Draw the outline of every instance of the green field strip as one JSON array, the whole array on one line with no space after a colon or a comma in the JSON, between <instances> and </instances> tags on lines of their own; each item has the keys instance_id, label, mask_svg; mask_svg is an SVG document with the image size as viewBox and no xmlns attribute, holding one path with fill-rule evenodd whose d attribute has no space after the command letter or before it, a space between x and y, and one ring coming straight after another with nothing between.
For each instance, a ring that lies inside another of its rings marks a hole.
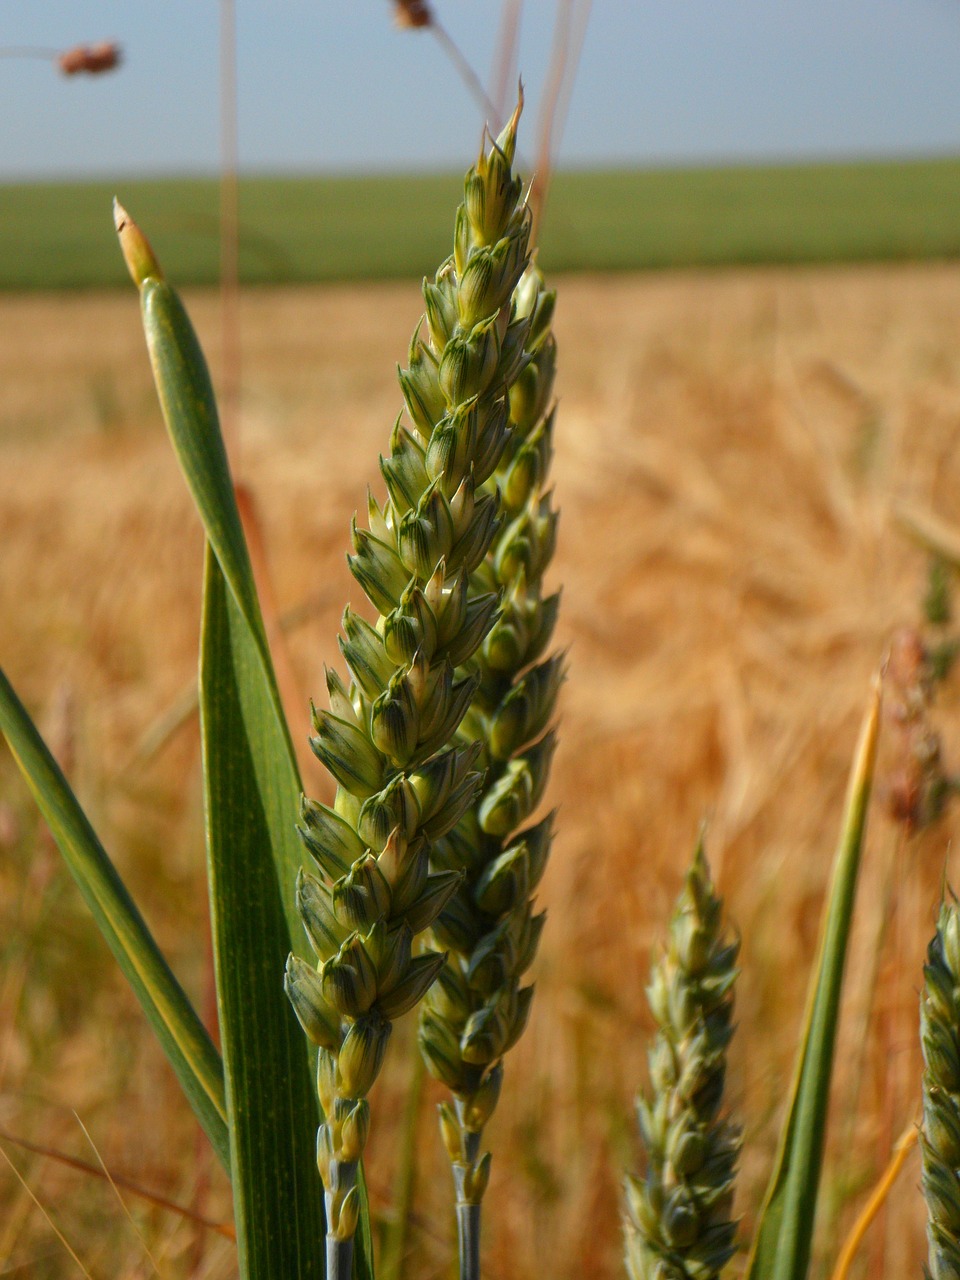
<instances>
[{"instance_id":1,"label":"green field strip","mask_svg":"<svg viewBox=\"0 0 960 1280\"><path fill-rule=\"evenodd\" d=\"M548 271L610 271L689 266L946 258L960 257L960 159L645 171L566 172L556 175L544 228L542 262ZM241 273L245 283L283 283L420 276L430 270L448 249L449 230L442 212L458 197L459 179L453 175L359 177L249 177L240 181ZM126 275L112 236L111 199L115 193L149 233L172 278L183 284L215 283L218 271L218 186L215 179L116 179L83 182L0 185L0 289L122 286Z\"/></svg>"}]
</instances>

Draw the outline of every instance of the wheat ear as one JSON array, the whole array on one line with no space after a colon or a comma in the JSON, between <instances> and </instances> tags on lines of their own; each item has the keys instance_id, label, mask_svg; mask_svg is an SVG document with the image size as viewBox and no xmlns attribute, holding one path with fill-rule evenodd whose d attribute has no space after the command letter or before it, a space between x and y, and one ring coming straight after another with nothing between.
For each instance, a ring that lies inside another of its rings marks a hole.
<instances>
[{"instance_id":1,"label":"wheat ear","mask_svg":"<svg viewBox=\"0 0 960 1280\"><path fill-rule=\"evenodd\" d=\"M457 868L430 869L430 850L468 811L478 791L480 743L454 740L482 677L469 664L497 618L499 591L477 586L476 574L497 535L501 518L495 472L511 437L507 394L529 360L525 349L535 319L510 303L528 261L529 214L518 204L519 189L508 172L520 107L487 160L492 179L479 190L468 175L468 197L457 218L453 255L425 287L427 341L415 332L400 382L410 422L397 421L381 471L388 495L382 505L369 494L366 530L354 523L350 570L379 615L374 626L347 608L339 645L352 677L348 686L332 671L327 676L330 710L314 711L313 750L338 783L333 809L305 800L300 834L321 873L300 875L296 905L318 960L317 967L289 958L285 990L308 1036L319 1046L318 1088L325 1119L318 1134L318 1161L328 1204L327 1273L331 1280L346 1280L350 1273L351 1245L358 1217L357 1169L369 1128L368 1092L379 1071L393 1019L417 1004L443 965L443 953L412 954L413 938L434 922L464 878ZM486 228L486 250L475 246L476 226ZM502 235L506 221L516 234Z\"/></svg>"},{"instance_id":2,"label":"wheat ear","mask_svg":"<svg viewBox=\"0 0 960 1280\"><path fill-rule=\"evenodd\" d=\"M555 342L550 328L555 296L544 289L539 271L532 265L517 284L514 264L526 260L530 221L520 183L511 170L516 140L516 114L488 153L482 153L465 183L465 199L458 218L457 253L427 292L434 358L440 361L462 331L460 295L480 273L493 282L524 342L523 363L515 378L500 376L500 392L512 432L487 489L498 494L503 521L470 583L476 593L496 592L503 602L497 622L464 669L477 682L474 698L460 729L460 738L475 745L485 778L475 802L451 831L432 845L433 868L461 873L463 880L433 925L434 942L448 951L447 961L421 1009L420 1044L428 1069L452 1091L453 1102L440 1105L441 1128L453 1170L460 1240L461 1275L468 1280L478 1275L480 1206L489 1171L489 1156L480 1153L481 1133L497 1102L502 1078L502 1059L525 1026L533 989L520 983L534 956L545 917L534 914L530 900L544 869L550 844L551 818L519 833L543 795L556 738L548 729L562 677L562 661L558 655L540 661L556 620L558 596L544 597L541 584L555 545L556 519L545 487L552 449Z\"/></svg>"},{"instance_id":3,"label":"wheat ear","mask_svg":"<svg viewBox=\"0 0 960 1280\"><path fill-rule=\"evenodd\" d=\"M646 1158L645 1175L626 1179L625 1259L631 1280L713 1280L733 1254L736 1225L730 1218L740 1140L739 1130L721 1115L727 1047L731 1038L738 942L723 935L722 902L714 890L701 843L671 918L668 947L653 969L647 996L658 1030L648 1054L651 1095L637 1100L640 1135Z\"/></svg>"}]
</instances>

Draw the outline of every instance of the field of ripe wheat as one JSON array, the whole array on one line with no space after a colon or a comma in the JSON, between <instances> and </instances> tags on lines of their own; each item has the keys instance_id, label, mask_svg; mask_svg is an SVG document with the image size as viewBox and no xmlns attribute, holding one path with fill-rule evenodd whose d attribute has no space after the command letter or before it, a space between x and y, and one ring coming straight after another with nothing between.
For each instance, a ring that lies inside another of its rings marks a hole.
<instances>
[{"instance_id":1,"label":"field of ripe wheat","mask_svg":"<svg viewBox=\"0 0 960 1280\"><path fill-rule=\"evenodd\" d=\"M750 1225L769 1174L855 737L873 675L893 642L879 792L872 811L842 1023L816 1267L822 1275L896 1140L919 1114L916 989L943 876L960 881L950 853L958 815L911 823L937 770L960 762L960 696L948 678L926 712L913 652L948 638L922 623L928 558L901 528L905 508L960 524L960 265L891 266L561 278L557 314L559 410L554 471L562 527L552 580L564 590L559 636L569 660L550 801L559 807L556 847L539 897L548 910L530 1029L507 1064L503 1098L488 1136L494 1155L484 1274L494 1280L620 1275L620 1172L636 1163L632 1097L645 1078L646 974L703 819L709 858L744 947L728 1094L746 1130L736 1209ZM203 536L162 431L133 293L7 296L0 312L0 660L40 721L189 993L210 1010L197 726L193 704ZM232 1245L198 1219L227 1220L226 1186L133 999L109 959L5 751L0 764L0 1274L45 1279L88 1275L223 1280L233 1274ZM320 698L344 602L359 595L345 562L350 515L362 505L401 402L394 373L422 304L414 283L255 291L243 297L242 411L234 462L253 496L301 707L295 737L308 734L307 698ZM415 1134L417 1198L408 1238L410 1280L450 1275L453 1227L430 1080L409 1115L413 1029L399 1027L379 1092L368 1160L374 1219L385 1224L397 1206L401 1125ZM916 1152L863 1245L861 1276L917 1275L924 1250ZM216 375L220 335L215 294L187 297ZM125 1178L189 1209L192 1218L138 1197ZM62 1151L114 1179L70 1167L36 1148Z\"/></svg>"}]
</instances>

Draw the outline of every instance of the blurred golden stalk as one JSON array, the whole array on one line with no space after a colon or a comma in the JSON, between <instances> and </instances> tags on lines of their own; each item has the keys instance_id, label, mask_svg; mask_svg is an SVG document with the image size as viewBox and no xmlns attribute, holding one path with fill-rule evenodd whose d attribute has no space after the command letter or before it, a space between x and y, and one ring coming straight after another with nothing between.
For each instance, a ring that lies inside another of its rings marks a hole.
<instances>
[{"instance_id":1,"label":"blurred golden stalk","mask_svg":"<svg viewBox=\"0 0 960 1280\"><path fill-rule=\"evenodd\" d=\"M108 1173L105 1169L47 1146L34 1143L0 1128L0 1140L8 1142L23 1150L54 1161L65 1166L110 1183L161 1208L177 1214L195 1224L211 1230L233 1242L236 1238L233 1225L209 1219L147 1188L120 1174Z\"/></svg>"},{"instance_id":2,"label":"blurred golden stalk","mask_svg":"<svg viewBox=\"0 0 960 1280\"><path fill-rule=\"evenodd\" d=\"M954 567L960 567L960 529L930 512L903 500L894 507L894 516L897 524L911 537L928 551L942 558Z\"/></svg>"},{"instance_id":3,"label":"blurred golden stalk","mask_svg":"<svg viewBox=\"0 0 960 1280\"><path fill-rule=\"evenodd\" d=\"M845 1242L831 1276L831 1280L847 1280L853 1260L870 1226L883 1206L896 1179L918 1141L919 1129L913 1122L904 1131L894 1147L892 1157L857 1219Z\"/></svg>"}]
</instances>

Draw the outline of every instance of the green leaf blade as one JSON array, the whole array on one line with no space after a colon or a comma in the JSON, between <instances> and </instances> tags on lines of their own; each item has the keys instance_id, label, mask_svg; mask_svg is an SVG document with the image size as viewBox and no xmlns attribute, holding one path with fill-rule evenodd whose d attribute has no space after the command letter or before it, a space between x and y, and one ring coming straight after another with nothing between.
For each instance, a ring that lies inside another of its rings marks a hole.
<instances>
[{"instance_id":1,"label":"green leaf blade","mask_svg":"<svg viewBox=\"0 0 960 1280\"><path fill-rule=\"evenodd\" d=\"M306 959L309 955L295 908L296 875L301 863L301 850L293 832L301 787L297 764L267 643L251 565L220 428L213 390L203 353L190 320L176 291L166 281L150 276L141 285L141 303L144 329L162 412L178 460L231 596L247 628L254 662L245 664L245 680L259 685L265 693L271 719L271 759L262 761L268 769L283 769L295 779L295 797L289 810L275 804L270 818L281 824L291 838L273 842L272 851L280 860L277 869L293 950Z\"/></svg>"},{"instance_id":2,"label":"green leaf blade","mask_svg":"<svg viewBox=\"0 0 960 1280\"><path fill-rule=\"evenodd\" d=\"M804 1280L808 1271L824 1143L829 1092L846 953L851 929L857 877L861 858L878 741L880 710L880 685L878 679L865 717L849 782L843 822L830 891L825 906L821 939L810 987L801 1044L779 1149L747 1267L746 1280Z\"/></svg>"},{"instance_id":3,"label":"green leaf blade","mask_svg":"<svg viewBox=\"0 0 960 1280\"><path fill-rule=\"evenodd\" d=\"M2 670L0 670L0 728L73 876L105 940L138 999L198 1119L225 1168L230 1166L222 1061L205 1028L168 965L76 797Z\"/></svg>"},{"instance_id":4,"label":"green leaf blade","mask_svg":"<svg viewBox=\"0 0 960 1280\"><path fill-rule=\"evenodd\" d=\"M317 1108L301 1031L282 992L282 975L290 945L284 900L275 871L278 840L291 839L299 787L295 774L278 741L280 731L258 670L259 661L250 632L212 551L207 548L201 662L201 724L212 919L233 1170L234 1203L241 1276L265 1280L319 1280L323 1275L324 1200L314 1154ZM278 821L277 811L287 814L285 824Z\"/></svg>"},{"instance_id":5,"label":"green leaf blade","mask_svg":"<svg viewBox=\"0 0 960 1280\"><path fill-rule=\"evenodd\" d=\"M319 1112L312 1076L316 1055L309 1052L281 986L288 951L314 960L297 914L295 886L303 855L295 828L302 788L267 641L206 362L187 314L175 291L163 280L151 252L133 262L152 367L168 432L207 534L201 666L201 706L210 883L239 1248L243 1280L323 1276L323 1186L316 1166L314 1141ZM368 1205L362 1194L355 1267L356 1280L373 1280L373 1257Z\"/></svg>"},{"instance_id":6,"label":"green leaf blade","mask_svg":"<svg viewBox=\"0 0 960 1280\"><path fill-rule=\"evenodd\" d=\"M141 306L144 330L162 413L181 468L225 577L253 634L262 637L260 614L247 548L235 499L210 376L197 336L178 293L164 280L149 276L141 287Z\"/></svg>"}]
</instances>

